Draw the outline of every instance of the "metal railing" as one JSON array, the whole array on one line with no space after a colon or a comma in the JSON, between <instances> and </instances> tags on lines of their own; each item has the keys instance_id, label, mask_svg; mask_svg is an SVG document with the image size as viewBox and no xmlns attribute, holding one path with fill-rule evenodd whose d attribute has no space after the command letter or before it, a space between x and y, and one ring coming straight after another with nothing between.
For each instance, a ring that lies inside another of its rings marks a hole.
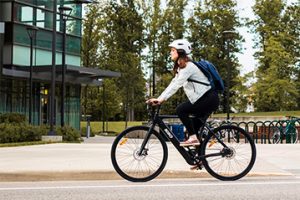
<instances>
[{"instance_id":1,"label":"metal railing","mask_svg":"<svg viewBox=\"0 0 300 200\"><path fill-rule=\"evenodd\" d=\"M285 120L263 121L259 121L237 122L229 122L225 121L221 122L217 122L218 125L226 124L230 124L235 125L244 129L251 135L256 143L264 144L283 143L297 143L300 131L300 119L292 119L290 120ZM211 123L215 123L213 119ZM280 137L278 138L275 137ZM277 142L274 141L279 141Z\"/></svg>"}]
</instances>

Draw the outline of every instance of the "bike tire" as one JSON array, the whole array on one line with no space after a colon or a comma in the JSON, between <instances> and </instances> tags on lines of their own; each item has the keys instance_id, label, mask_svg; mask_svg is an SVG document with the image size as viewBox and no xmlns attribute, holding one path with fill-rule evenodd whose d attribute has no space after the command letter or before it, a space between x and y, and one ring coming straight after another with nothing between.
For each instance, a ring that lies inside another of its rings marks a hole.
<instances>
[{"instance_id":1,"label":"bike tire","mask_svg":"<svg viewBox=\"0 0 300 200\"><path fill-rule=\"evenodd\" d=\"M208 135L205 139L201 147L201 155L207 155L213 153L220 153L224 148L220 142L216 139L215 134L218 137L229 147L231 154L224 156L220 156L204 157L202 161L205 168L209 174L216 178L220 180L226 181L230 181L237 180L245 176L252 168L255 162L256 158L256 149L255 144L252 138L244 129L231 125L226 125L215 128L213 131L215 135L210 133Z\"/></svg>"},{"instance_id":2,"label":"bike tire","mask_svg":"<svg viewBox=\"0 0 300 200\"><path fill-rule=\"evenodd\" d=\"M166 164L168 156L168 151L166 143L161 136L157 131L153 130L150 138L146 145L146 150L142 153L144 154L139 156L138 153L140 147L145 138L146 134L149 130L149 127L143 126L135 126L125 130L116 137L112 145L111 152L111 160L114 168L119 175L125 179L129 181L136 182L144 182L152 180L160 174L164 168Z\"/></svg>"},{"instance_id":3,"label":"bike tire","mask_svg":"<svg viewBox=\"0 0 300 200\"><path fill-rule=\"evenodd\" d=\"M271 127L268 134L268 140L270 144L276 144L280 143L281 139L285 139L284 138L280 136L282 135L280 128L279 128L276 126L272 127Z\"/></svg>"},{"instance_id":4,"label":"bike tire","mask_svg":"<svg viewBox=\"0 0 300 200\"><path fill-rule=\"evenodd\" d=\"M277 127L272 127L269 132L268 137L269 142L270 144L274 144L285 143L283 144L289 143L296 144L298 141L298 136L299 134L297 129L296 128L292 131L296 131L292 133L281 133L280 129ZM282 130L285 132L286 130L287 129ZM287 137L289 137L289 142L287 138ZM286 135L289 134L291 135Z\"/></svg>"}]
</instances>

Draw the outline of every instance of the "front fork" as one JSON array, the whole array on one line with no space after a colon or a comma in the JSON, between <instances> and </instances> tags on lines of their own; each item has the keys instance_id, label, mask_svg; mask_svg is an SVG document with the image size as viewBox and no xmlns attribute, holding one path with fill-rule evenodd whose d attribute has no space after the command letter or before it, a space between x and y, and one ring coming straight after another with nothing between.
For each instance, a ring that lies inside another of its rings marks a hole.
<instances>
[{"instance_id":1,"label":"front fork","mask_svg":"<svg viewBox=\"0 0 300 200\"><path fill-rule=\"evenodd\" d=\"M152 133L152 132L154 129L156 123L154 121L150 126L149 130L146 135L140 148L137 154L139 155L137 156L142 156L144 152L146 145Z\"/></svg>"}]
</instances>

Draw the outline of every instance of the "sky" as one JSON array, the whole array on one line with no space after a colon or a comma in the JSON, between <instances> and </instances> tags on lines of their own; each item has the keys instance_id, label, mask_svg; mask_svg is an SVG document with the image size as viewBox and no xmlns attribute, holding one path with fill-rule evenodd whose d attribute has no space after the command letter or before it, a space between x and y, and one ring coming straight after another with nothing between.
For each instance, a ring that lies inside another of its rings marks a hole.
<instances>
[{"instance_id":1,"label":"sky","mask_svg":"<svg viewBox=\"0 0 300 200\"><path fill-rule=\"evenodd\" d=\"M242 75L246 73L250 72L254 70L257 63L254 58L253 55L255 53L255 49L253 48L254 44L253 39L254 35L250 33L249 32L249 28L244 27L238 29L239 33L244 37L245 41L242 45L243 46L243 50L241 54L239 54L235 55L237 56L242 67L240 72ZM251 19L254 19L254 14L252 11L252 7L256 1L252 0L237 0L237 8L239 16L239 17L243 18L247 17Z\"/></svg>"}]
</instances>

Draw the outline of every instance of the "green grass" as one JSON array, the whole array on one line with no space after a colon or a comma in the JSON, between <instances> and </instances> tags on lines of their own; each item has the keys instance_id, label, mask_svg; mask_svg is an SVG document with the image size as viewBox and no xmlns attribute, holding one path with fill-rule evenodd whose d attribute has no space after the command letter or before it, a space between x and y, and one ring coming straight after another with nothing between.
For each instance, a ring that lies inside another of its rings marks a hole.
<instances>
[{"instance_id":1,"label":"green grass","mask_svg":"<svg viewBox=\"0 0 300 200\"><path fill-rule=\"evenodd\" d=\"M108 132L118 133L122 132L125 128L125 122L123 121L109 121L108 124ZM103 125L102 121L93 121L89 124L91 124L91 128L94 133L97 133L102 132L103 128L102 124ZM142 125L143 122L141 121L134 121L132 122L128 122L128 127L133 126ZM86 122L81 122L81 127L86 127Z\"/></svg>"},{"instance_id":2,"label":"green grass","mask_svg":"<svg viewBox=\"0 0 300 200\"><path fill-rule=\"evenodd\" d=\"M13 147L22 146L37 145L48 144L57 143L59 142L53 142L37 141L34 141L30 142L26 142L10 143L2 143L1 142L0 147Z\"/></svg>"}]
</instances>

